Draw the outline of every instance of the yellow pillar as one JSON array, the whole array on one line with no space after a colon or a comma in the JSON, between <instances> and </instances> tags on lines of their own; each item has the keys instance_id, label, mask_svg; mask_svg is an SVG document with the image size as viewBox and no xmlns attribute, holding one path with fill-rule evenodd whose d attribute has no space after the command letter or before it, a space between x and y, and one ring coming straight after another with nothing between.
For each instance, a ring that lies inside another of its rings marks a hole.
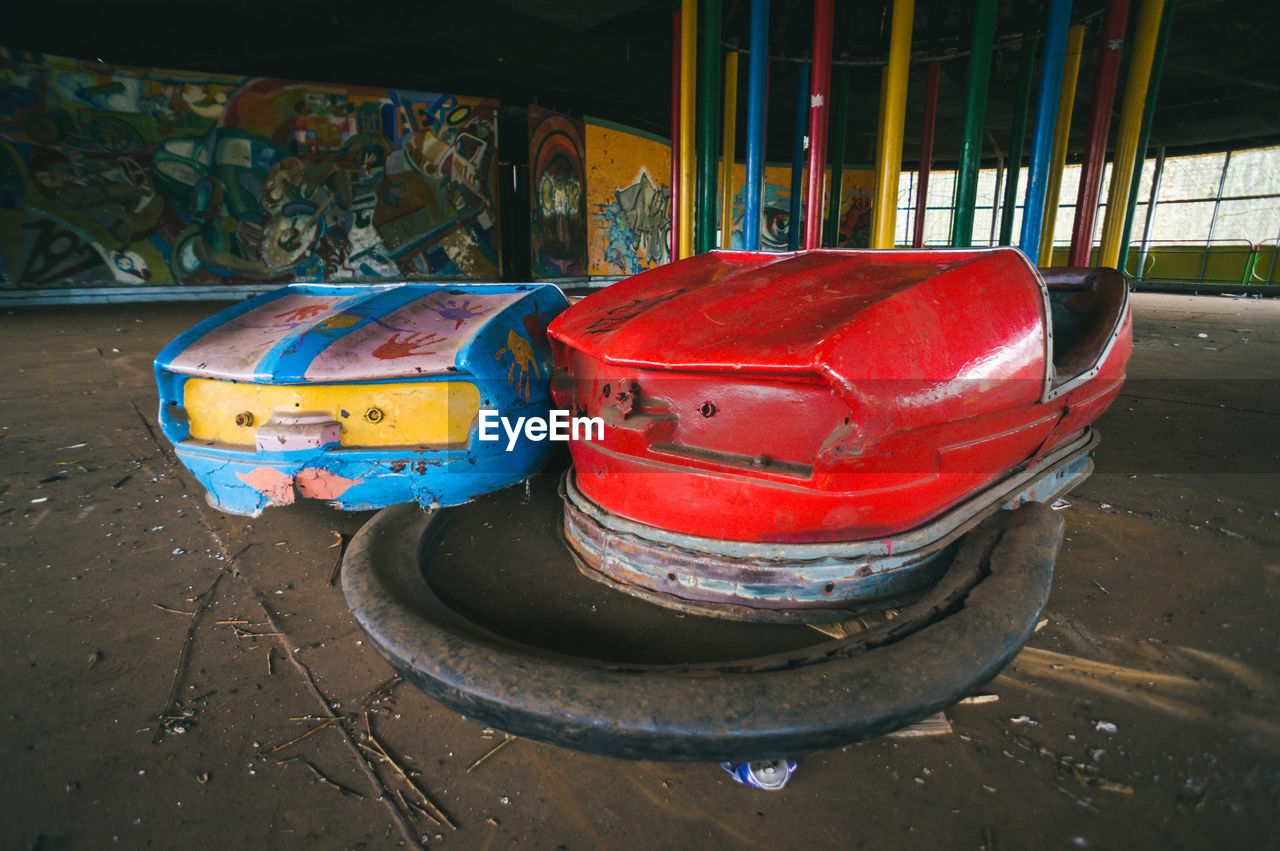
<instances>
[{"instance_id":1,"label":"yellow pillar","mask_svg":"<svg viewBox=\"0 0 1280 851\"><path fill-rule=\"evenodd\" d=\"M1055 128L1055 136L1051 152L1050 165L1046 186L1046 199L1038 258L1041 266L1048 267L1053 265L1053 241L1062 179L1069 139L1070 126L1081 58L1085 29L1084 25L1076 25L1069 28Z\"/></svg>"},{"instance_id":2,"label":"yellow pillar","mask_svg":"<svg viewBox=\"0 0 1280 851\"><path fill-rule=\"evenodd\" d=\"M894 0L891 27L889 62L885 71L876 173L876 192L873 209L871 248L893 248L898 184L901 167L907 84L911 43L914 0Z\"/></svg>"},{"instance_id":3,"label":"yellow pillar","mask_svg":"<svg viewBox=\"0 0 1280 851\"><path fill-rule=\"evenodd\" d=\"M695 135L697 24L697 0L681 0L681 88L680 121L680 215L678 249L678 258L682 259L693 255L694 214L696 190L695 159L694 153Z\"/></svg>"},{"instance_id":4,"label":"yellow pillar","mask_svg":"<svg viewBox=\"0 0 1280 851\"><path fill-rule=\"evenodd\" d=\"M721 209L720 213L721 231L720 247L726 249L730 248L733 220L733 171L735 159L736 139L736 115L738 64L738 52L729 49L725 62L724 116L723 125L723 149L721 173Z\"/></svg>"},{"instance_id":5,"label":"yellow pillar","mask_svg":"<svg viewBox=\"0 0 1280 851\"><path fill-rule=\"evenodd\" d=\"M1097 266L1115 267L1118 262L1129 195L1147 92L1163 8L1163 0L1142 0L1137 23L1135 43L1125 89L1102 236Z\"/></svg>"}]
</instances>

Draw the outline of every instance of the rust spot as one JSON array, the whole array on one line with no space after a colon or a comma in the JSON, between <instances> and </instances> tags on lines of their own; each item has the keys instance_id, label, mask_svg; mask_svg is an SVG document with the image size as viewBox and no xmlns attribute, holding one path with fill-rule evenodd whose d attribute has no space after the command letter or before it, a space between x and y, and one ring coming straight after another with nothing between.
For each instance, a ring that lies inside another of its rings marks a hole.
<instances>
[{"instance_id":1,"label":"rust spot","mask_svg":"<svg viewBox=\"0 0 1280 851\"><path fill-rule=\"evenodd\" d=\"M402 461L391 462L390 467L391 471L398 473L403 471L407 467L407 462Z\"/></svg>"}]
</instances>

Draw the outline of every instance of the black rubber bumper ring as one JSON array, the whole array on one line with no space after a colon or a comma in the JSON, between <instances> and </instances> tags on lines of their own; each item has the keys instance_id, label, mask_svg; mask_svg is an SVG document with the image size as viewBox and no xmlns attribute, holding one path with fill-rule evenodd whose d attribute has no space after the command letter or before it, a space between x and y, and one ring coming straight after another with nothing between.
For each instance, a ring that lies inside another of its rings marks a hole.
<instances>
[{"instance_id":1,"label":"black rubber bumper ring","mask_svg":"<svg viewBox=\"0 0 1280 851\"><path fill-rule=\"evenodd\" d=\"M1062 540L1063 520L1042 503L1028 503L1016 510L998 512L966 536L940 587L964 572L974 577L917 604L934 606L925 612L894 620L882 631L821 643L784 655L683 666L626 665L557 654L508 640L464 618L435 595L425 578L447 523L446 511L425 512L414 503L381 510L352 540L341 568L344 593L361 628L393 668L428 695L470 719L522 737L613 757L655 760L752 760L790 757L871 738L927 717L970 693L996 675L1027 642L1048 598L1054 561Z\"/></svg>"}]
</instances>

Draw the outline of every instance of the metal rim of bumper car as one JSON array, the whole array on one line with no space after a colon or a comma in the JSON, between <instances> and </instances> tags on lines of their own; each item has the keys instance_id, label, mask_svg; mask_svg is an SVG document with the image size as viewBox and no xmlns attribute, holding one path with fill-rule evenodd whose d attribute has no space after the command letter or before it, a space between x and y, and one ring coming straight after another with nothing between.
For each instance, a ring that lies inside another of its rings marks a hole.
<instances>
[{"instance_id":1,"label":"metal rim of bumper car","mask_svg":"<svg viewBox=\"0 0 1280 851\"><path fill-rule=\"evenodd\" d=\"M1092 453L1101 438L1088 428L1080 437L1046 455L1032 466L985 489L933 521L898 535L867 540L829 543L774 543L719 540L679 533L624 518L594 503L578 489L573 468L565 472L559 489L564 505L563 537L581 573L616 590L679 611L733 620L763 622L818 622L848 619L871 603L885 605L910 596L937 579L954 544L995 511L1033 501L1051 503L1093 473Z\"/></svg>"},{"instance_id":2,"label":"metal rim of bumper car","mask_svg":"<svg viewBox=\"0 0 1280 851\"><path fill-rule=\"evenodd\" d=\"M450 511L423 511L413 503L385 508L366 524L350 544L341 568L344 593L360 627L392 667L429 696L466 717L522 737L607 756L638 759L720 761L792 757L877 736L924 718L965 696L996 675L1028 640L1048 597L1054 560L1062 540L1063 520L1047 506L1034 502L990 516L964 538L943 577L895 618L865 632L776 655L712 663L654 666L616 663L555 653L513 641L469 620L436 595L429 582L432 558L445 536Z\"/></svg>"}]
</instances>

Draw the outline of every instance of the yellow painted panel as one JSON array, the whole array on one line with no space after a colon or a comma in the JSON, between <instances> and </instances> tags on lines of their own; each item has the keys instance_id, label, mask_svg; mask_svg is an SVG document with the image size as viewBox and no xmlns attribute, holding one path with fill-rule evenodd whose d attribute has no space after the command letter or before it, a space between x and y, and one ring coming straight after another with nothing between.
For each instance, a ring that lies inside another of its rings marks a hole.
<instances>
[{"instance_id":1,"label":"yellow painted panel","mask_svg":"<svg viewBox=\"0 0 1280 851\"><path fill-rule=\"evenodd\" d=\"M439 448L464 445L479 413L480 399L478 388L468 382L438 382L370 384L278 386L193 378L185 384L184 404L189 418L192 438L228 444L253 446L256 427L268 422L274 410L325 412L342 425L341 444L348 447L419 446ZM253 419L248 425L236 425L238 414L249 413Z\"/></svg>"}]
</instances>

